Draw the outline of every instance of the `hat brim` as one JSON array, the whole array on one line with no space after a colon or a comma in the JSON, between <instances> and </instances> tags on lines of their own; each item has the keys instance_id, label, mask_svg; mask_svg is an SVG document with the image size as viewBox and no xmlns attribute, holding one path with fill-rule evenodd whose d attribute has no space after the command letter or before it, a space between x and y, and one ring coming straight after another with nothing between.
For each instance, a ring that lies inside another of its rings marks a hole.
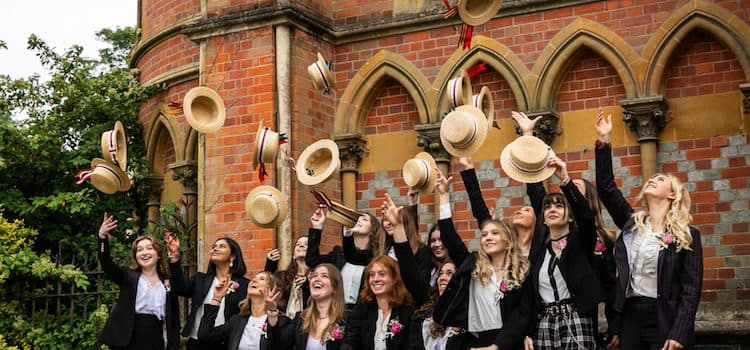
<instances>
[{"instance_id":1,"label":"hat brim","mask_svg":"<svg viewBox=\"0 0 750 350\"><path fill-rule=\"evenodd\" d=\"M458 5L458 14L462 21L467 24L473 26L479 26L486 23L493 18L502 7L503 5L501 0L477 0L473 2L480 2L488 5L485 9L479 13L468 11L468 5L472 0L461 0Z\"/></svg>"},{"instance_id":2,"label":"hat brim","mask_svg":"<svg viewBox=\"0 0 750 350\"><path fill-rule=\"evenodd\" d=\"M246 214L251 221L256 225L263 228L273 228L278 227L281 222L285 219L288 214L288 205L285 197L281 191L272 186L266 185L261 185L252 189L246 198L245 203L245 208ZM264 192L266 192L276 198L279 203L279 212L275 220L268 223L259 223L252 213L253 208L252 207L252 198Z\"/></svg>"},{"instance_id":3,"label":"hat brim","mask_svg":"<svg viewBox=\"0 0 750 350\"><path fill-rule=\"evenodd\" d=\"M456 148L445 138L442 132L440 133L441 143L448 153L456 157L460 157L469 156L477 152L483 145L486 139L489 127L487 118L481 110L471 105L464 105L456 108L457 111L464 111L470 113L477 121L477 126L478 130L476 138L471 144L463 148Z\"/></svg>"},{"instance_id":4,"label":"hat brim","mask_svg":"<svg viewBox=\"0 0 750 350\"><path fill-rule=\"evenodd\" d=\"M96 169L99 165L103 165L115 173L117 177L121 178L120 185L114 192L108 187L104 188L99 188L101 187L99 183L92 183L97 189L104 193L109 194L113 194L117 192L122 192L127 191L131 188L132 184L128 175L119 167L104 159L98 158L94 158L91 162L91 170Z\"/></svg>"},{"instance_id":5,"label":"hat brim","mask_svg":"<svg viewBox=\"0 0 750 350\"><path fill-rule=\"evenodd\" d=\"M314 85L317 90L324 90L326 82L327 82L330 89L336 89L334 78L329 68L325 59L319 51L317 54L317 60L312 64L308 66L308 74L313 82Z\"/></svg>"},{"instance_id":6,"label":"hat brim","mask_svg":"<svg viewBox=\"0 0 750 350\"><path fill-rule=\"evenodd\" d=\"M127 169L127 143L125 131L123 124L119 121L116 121L113 129L103 133L101 137L101 143L102 157L111 163L119 166L121 170L126 171ZM109 150L110 138L112 133L114 134L116 151L116 156L117 162L111 157Z\"/></svg>"},{"instance_id":7,"label":"hat brim","mask_svg":"<svg viewBox=\"0 0 750 350\"><path fill-rule=\"evenodd\" d=\"M196 130L203 133L212 133L218 131L224 124L226 117L226 112L223 100L214 90L209 88L200 86L191 89L185 96L183 100L183 109L186 120L191 127ZM216 105L217 114L215 118L209 122L206 122L197 118L193 109L192 104L194 100L203 97L208 99Z\"/></svg>"},{"instance_id":8,"label":"hat brim","mask_svg":"<svg viewBox=\"0 0 750 350\"><path fill-rule=\"evenodd\" d=\"M265 128L264 122L265 121L261 120L258 127L255 138L254 145L253 161L252 162L254 170L258 165L261 161L260 157L261 153L261 144L264 143L262 139L263 132ZM279 142L278 139L278 134L272 131L268 133L270 137L265 141L265 146L268 153L266 155L275 160L278 153L278 146ZM262 161L265 163L269 163L274 161Z\"/></svg>"},{"instance_id":9,"label":"hat brim","mask_svg":"<svg viewBox=\"0 0 750 350\"><path fill-rule=\"evenodd\" d=\"M445 95L448 101L449 106L453 108L470 103L469 99L473 98L473 94L471 82L466 71L464 69L458 76L450 80L446 87L446 93ZM457 88L457 84L451 84L457 79L461 84L460 88Z\"/></svg>"},{"instance_id":10,"label":"hat brim","mask_svg":"<svg viewBox=\"0 0 750 350\"><path fill-rule=\"evenodd\" d=\"M510 151L512 142L505 146L500 155L500 163L501 167L508 177L523 183L534 183L541 182L551 177L554 174L555 168L547 166L542 170L538 172L532 173L522 171L514 166L511 160ZM549 158L555 157L554 151L550 148Z\"/></svg>"},{"instance_id":11,"label":"hat brim","mask_svg":"<svg viewBox=\"0 0 750 350\"><path fill-rule=\"evenodd\" d=\"M329 139L323 139L325 140L320 140L308 146L299 157L296 163L297 173L297 178L299 182L305 185L312 186L316 185L328 180L333 174L339 171L341 162L339 156L339 152L338 145L333 141ZM306 165L317 152L326 149L330 151L332 159L331 162L325 170L318 174L308 175L306 170L305 172Z\"/></svg>"},{"instance_id":12,"label":"hat brim","mask_svg":"<svg viewBox=\"0 0 750 350\"><path fill-rule=\"evenodd\" d=\"M426 185L419 188L415 188L419 193L423 195L430 194L434 191L436 184L437 178L437 174L435 169L437 168L437 164L434 159L429 153L425 152L419 152L414 158L426 161L430 167L429 172L429 177Z\"/></svg>"},{"instance_id":13,"label":"hat brim","mask_svg":"<svg viewBox=\"0 0 750 350\"><path fill-rule=\"evenodd\" d=\"M327 218L337 222L344 226L349 228L354 227L358 219L362 214L335 201L331 201L332 205L328 210L326 216Z\"/></svg>"},{"instance_id":14,"label":"hat brim","mask_svg":"<svg viewBox=\"0 0 750 350\"><path fill-rule=\"evenodd\" d=\"M479 93L472 96L472 105L481 110L485 115L490 126L494 120L494 101L491 92L487 86L482 86L482 87Z\"/></svg>"}]
</instances>

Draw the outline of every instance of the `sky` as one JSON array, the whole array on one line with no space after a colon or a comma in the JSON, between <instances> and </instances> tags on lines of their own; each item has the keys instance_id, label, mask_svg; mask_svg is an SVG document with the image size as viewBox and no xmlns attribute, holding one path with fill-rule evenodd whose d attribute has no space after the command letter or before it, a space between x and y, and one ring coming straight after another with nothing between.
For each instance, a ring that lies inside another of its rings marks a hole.
<instances>
[{"instance_id":1,"label":"sky","mask_svg":"<svg viewBox=\"0 0 750 350\"><path fill-rule=\"evenodd\" d=\"M137 0L77 0L71 1L49 0L2 0L2 10L0 10L0 39L6 43L8 49L0 49L0 73L16 78L26 77L34 73L39 73L44 77L43 68L35 55L27 49L27 39L33 32L58 52L62 52L74 44L84 46L84 56L97 57L97 50L105 45L96 39L95 33L101 29L130 26L135 26L137 19Z\"/></svg>"}]
</instances>

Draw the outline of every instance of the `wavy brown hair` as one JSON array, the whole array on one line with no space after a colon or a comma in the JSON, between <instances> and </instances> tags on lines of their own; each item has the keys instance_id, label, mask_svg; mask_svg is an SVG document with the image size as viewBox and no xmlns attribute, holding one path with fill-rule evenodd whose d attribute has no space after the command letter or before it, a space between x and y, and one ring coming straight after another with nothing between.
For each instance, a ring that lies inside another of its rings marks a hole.
<instances>
[{"instance_id":1,"label":"wavy brown hair","mask_svg":"<svg viewBox=\"0 0 750 350\"><path fill-rule=\"evenodd\" d=\"M140 271L141 268L138 264L136 259L137 247L138 243L145 240L149 240L152 244L153 248L157 253L157 260L156 269L159 276L163 278L168 277L168 272L165 259L163 259L164 255L163 248L160 242L151 236L146 235L138 237L132 244L131 247L131 252L129 261L128 266L131 270L136 271Z\"/></svg>"},{"instance_id":2,"label":"wavy brown hair","mask_svg":"<svg viewBox=\"0 0 750 350\"><path fill-rule=\"evenodd\" d=\"M584 184L586 195L584 196L588 201L589 207L591 208L593 215L597 234L608 247L614 246L617 236L616 231L605 228L603 219L602 218L602 208L603 206L598 195L595 185L589 181L584 179L580 179Z\"/></svg>"},{"instance_id":3,"label":"wavy brown hair","mask_svg":"<svg viewBox=\"0 0 750 350\"><path fill-rule=\"evenodd\" d=\"M501 233L507 247L505 251L504 268L503 280L507 282L513 289L519 288L527 276L530 265L528 260L522 256L518 242L517 233L512 230L510 226L499 220L489 219L482 223L481 230L485 229L487 225L492 224L496 226ZM477 258L475 266L472 272L472 278L479 280L482 285L487 285L491 278L492 274L490 257L485 253L484 249L481 245L477 251Z\"/></svg>"},{"instance_id":4,"label":"wavy brown hair","mask_svg":"<svg viewBox=\"0 0 750 350\"><path fill-rule=\"evenodd\" d=\"M250 297L249 290L250 292L250 287L248 284L248 293L246 297L239 303L239 316L247 316L252 314L252 303ZM266 271L262 271L258 273L257 272L256 276L262 274L266 275L268 290L270 291L277 287L277 283L278 283L277 279L274 275Z\"/></svg>"},{"instance_id":5,"label":"wavy brown hair","mask_svg":"<svg viewBox=\"0 0 750 350\"><path fill-rule=\"evenodd\" d=\"M324 263L316 266L312 271L315 271L321 268L325 268L333 290L332 298L328 312L328 316L330 321L323 334L328 334L333 326L340 322L344 317L345 307L344 294L341 275L338 269L333 265L328 263ZM317 300L311 297L307 308L301 312L302 325L302 329L310 335L317 328L320 320L320 314L317 307ZM323 337L322 341L326 338Z\"/></svg>"},{"instance_id":6,"label":"wavy brown hair","mask_svg":"<svg viewBox=\"0 0 750 350\"><path fill-rule=\"evenodd\" d=\"M430 290L430 294L429 298L419 309L415 311L414 316L425 319L432 317L435 303L437 303L439 296L437 280L435 284ZM429 330L429 335L433 338L439 338L443 336L447 328L444 326L433 320ZM454 265L454 271L457 267L454 262L450 261L450 259L445 259L447 260L439 265L438 270L442 270L445 265L450 264Z\"/></svg>"},{"instance_id":7,"label":"wavy brown hair","mask_svg":"<svg viewBox=\"0 0 750 350\"><path fill-rule=\"evenodd\" d=\"M366 283L360 294L360 302L365 303L376 301L376 298L370 286L369 280L369 276L375 264L381 265L389 274L393 280L393 289L389 299L389 304L392 307L406 306L412 304L412 298L403 281L401 278L399 265L395 260L388 256L380 255L373 258L368 265L365 271Z\"/></svg>"},{"instance_id":8,"label":"wavy brown hair","mask_svg":"<svg viewBox=\"0 0 750 350\"><path fill-rule=\"evenodd\" d=\"M420 238L420 236L415 218L405 210L402 210L400 215L406 234L408 242L414 254L423 245L424 245ZM387 234L386 230L381 225L381 234L378 238L378 254L374 255L387 255L394 242L392 236Z\"/></svg>"}]
</instances>

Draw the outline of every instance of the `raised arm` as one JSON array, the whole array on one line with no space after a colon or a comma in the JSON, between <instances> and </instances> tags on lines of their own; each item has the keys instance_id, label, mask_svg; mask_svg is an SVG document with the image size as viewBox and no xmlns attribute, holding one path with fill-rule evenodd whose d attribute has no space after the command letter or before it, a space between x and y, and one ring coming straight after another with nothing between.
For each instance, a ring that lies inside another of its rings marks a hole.
<instances>
[{"instance_id":1,"label":"raised arm","mask_svg":"<svg viewBox=\"0 0 750 350\"><path fill-rule=\"evenodd\" d=\"M277 249L272 249L267 253L265 266L264 271L274 274L278 269L278 262L280 259L280 251Z\"/></svg>"},{"instance_id":2,"label":"raised arm","mask_svg":"<svg viewBox=\"0 0 750 350\"><path fill-rule=\"evenodd\" d=\"M477 221L478 226L481 227L482 223L487 220L492 218L492 214L486 204L483 197L476 173L474 169L473 160L469 157L459 157L458 160L464 169L460 172L464 185L466 191L468 195L473 216Z\"/></svg>"},{"instance_id":3,"label":"raised arm","mask_svg":"<svg viewBox=\"0 0 750 350\"><path fill-rule=\"evenodd\" d=\"M606 120L603 115L603 111L600 108L596 120L596 126L597 138L595 154L596 184L598 194L603 204L616 224L620 230L632 215L633 210L614 181L612 161L612 152L610 144L610 135L612 130L611 113Z\"/></svg>"},{"instance_id":4,"label":"raised arm","mask_svg":"<svg viewBox=\"0 0 750 350\"><path fill-rule=\"evenodd\" d=\"M305 258L306 265L311 269L322 263L331 263L330 258L320 254L320 246L323 226L325 222L326 218L323 208L317 207L311 218L311 226L308 232L308 245Z\"/></svg>"},{"instance_id":5,"label":"raised arm","mask_svg":"<svg viewBox=\"0 0 750 350\"><path fill-rule=\"evenodd\" d=\"M102 269L108 277L118 285L122 285L124 278L124 273L122 269L115 265L111 257L108 239L108 235L113 229L117 227L117 220L115 220L113 216L108 215L105 211L103 221L98 232L98 243L97 256Z\"/></svg>"},{"instance_id":6,"label":"raised arm","mask_svg":"<svg viewBox=\"0 0 750 350\"><path fill-rule=\"evenodd\" d=\"M193 290L195 285L194 277L192 277L186 281L183 274L182 268L180 265L179 238L165 229L164 234L167 245L169 262L169 268L172 291L178 295L185 297L192 297Z\"/></svg>"},{"instance_id":7,"label":"raised arm","mask_svg":"<svg viewBox=\"0 0 750 350\"><path fill-rule=\"evenodd\" d=\"M394 238L394 249L400 268L400 273L406 287L414 299L415 307L419 307L426 300L429 287L428 281L422 279L417 268L417 263L408 240L406 230L411 228L405 227L404 223L401 219L401 212L405 208L396 206L390 195L386 194L386 200L383 204L384 214L389 221L394 225L393 240Z\"/></svg>"},{"instance_id":8,"label":"raised arm","mask_svg":"<svg viewBox=\"0 0 750 350\"><path fill-rule=\"evenodd\" d=\"M440 214L438 224L439 229L443 246L447 249L450 259L459 267L464 259L469 255L469 251L456 231L452 218L450 199L450 195L448 191L450 181L452 177L446 178L436 167L437 177L437 187L441 204L439 210Z\"/></svg>"},{"instance_id":9,"label":"raised arm","mask_svg":"<svg viewBox=\"0 0 750 350\"><path fill-rule=\"evenodd\" d=\"M595 223L593 217L593 213L586 198L581 194L577 187L571 180L567 171L566 162L556 157L550 160L550 166L556 167L555 174L561 181L561 189L571 207L572 214L575 220L576 226L576 231L579 239L583 247L590 247L590 249L586 248L584 251L589 252L593 255L593 249L596 242L596 232Z\"/></svg>"}]
</instances>

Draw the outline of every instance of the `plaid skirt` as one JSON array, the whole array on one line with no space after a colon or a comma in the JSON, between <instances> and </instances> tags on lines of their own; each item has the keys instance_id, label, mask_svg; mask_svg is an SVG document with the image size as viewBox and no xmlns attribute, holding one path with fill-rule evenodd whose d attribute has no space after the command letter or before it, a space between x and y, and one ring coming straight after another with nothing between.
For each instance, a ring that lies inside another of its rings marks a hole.
<instances>
[{"instance_id":1,"label":"plaid skirt","mask_svg":"<svg viewBox=\"0 0 750 350\"><path fill-rule=\"evenodd\" d=\"M595 350L597 348L592 318L587 315L581 315L573 309L566 313L554 315L542 314L538 320L535 332L534 345L534 349L546 349Z\"/></svg>"}]
</instances>

